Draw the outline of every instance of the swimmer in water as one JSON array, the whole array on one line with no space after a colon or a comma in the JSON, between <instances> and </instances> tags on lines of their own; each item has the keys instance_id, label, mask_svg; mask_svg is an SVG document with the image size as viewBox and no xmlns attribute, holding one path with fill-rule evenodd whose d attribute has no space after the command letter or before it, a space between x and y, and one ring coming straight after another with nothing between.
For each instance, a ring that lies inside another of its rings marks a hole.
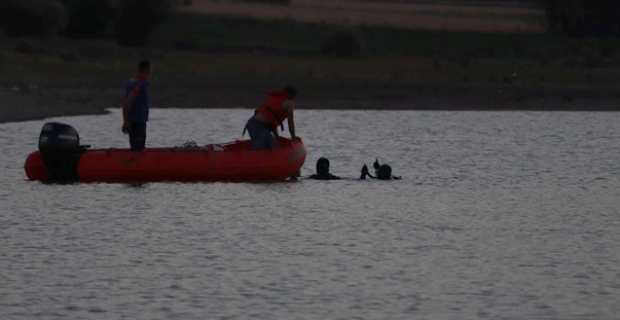
<instances>
[{"instance_id":1,"label":"swimmer in water","mask_svg":"<svg viewBox=\"0 0 620 320\"><path fill-rule=\"evenodd\" d=\"M319 159L318 160L316 166L316 171L317 173L310 176L309 179L324 180L340 180L341 178L330 173L329 174L329 169L330 163L328 159L323 157Z\"/></svg>"},{"instance_id":2,"label":"swimmer in water","mask_svg":"<svg viewBox=\"0 0 620 320\"><path fill-rule=\"evenodd\" d=\"M393 179L398 180L403 179L399 176L392 176L392 170L390 166L386 164L380 165L377 158L373 165L375 169L375 176L373 176L369 173L367 165L363 165L361 170L361 174L360 179L365 179L368 175L368 177L377 179L382 180L391 180Z\"/></svg>"}]
</instances>

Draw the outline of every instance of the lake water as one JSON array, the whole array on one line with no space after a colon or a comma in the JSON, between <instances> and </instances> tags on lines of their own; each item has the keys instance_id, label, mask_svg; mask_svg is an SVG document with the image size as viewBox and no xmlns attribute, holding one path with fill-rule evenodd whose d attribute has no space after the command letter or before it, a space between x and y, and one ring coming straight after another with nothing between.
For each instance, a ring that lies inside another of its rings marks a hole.
<instances>
[{"instance_id":1,"label":"lake water","mask_svg":"<svg viewBox=\"0 0 620 320\"><path fill-rule=\"evenodd\" d=\"M516 112L323 111L302 109L296 113L297 129L309 152L301 175L312 175L317 158L329 157L333 174L351 178L340 181L310 181L271 183L209 183L89 184L53 185L27 181L22 166L27 155L36 149L39 130L47 120L0 124L0 178L0 319L511 319L617 319L620 312L620 113ZM203 144L238 140L251 110L192 110L154 109L149 124L147 146L175 146L190 140ZM128 146L126 136L120 132L120 114L117 108L107 115L54 118L77 128L82 142L99 148ZM357 180L362 164L371 166L376 157L404 179L399 181Z\"/></svg>"}]
</instances>

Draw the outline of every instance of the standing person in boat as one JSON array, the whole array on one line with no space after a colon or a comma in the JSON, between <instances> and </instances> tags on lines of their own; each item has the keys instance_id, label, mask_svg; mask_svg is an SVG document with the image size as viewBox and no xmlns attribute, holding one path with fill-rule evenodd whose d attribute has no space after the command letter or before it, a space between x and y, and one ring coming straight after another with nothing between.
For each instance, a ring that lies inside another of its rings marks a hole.
<instances>
[{"instance_id":1,"label":"standing person in boat","mask_svg":"<svg viewBox=\"0 0 620 320\"><path fill-rule=\"evenodd\" d=\"M126 96L122 106L123 120L122 132L129 135L130 146L132 151L141 151L145 148L146 134L146 124L148 120L149 110L148 88L149 84L148 80L152 72L152 63L146 59L138 62L138 74L127 82L126 87Z\"/></svg>"},{"instance_id":2,"label":"standing person in boat","mask_svg":"<svg viewBox=\"0 0 620 320\"><path fill-rule=\"evenodd\" d=\"M295 104L294 99L297 94L296 90L292 87L287 87L282 91L276 91L270 92L268 97L264 101L261 107L257 108L254 114L247 122L244 132L247 130L250 136L253 150L261 150L273 148L277 148L277 139L279 136L277 130L279 125L284 131L283 121L288 118L288 127L292 140L296 139L295 131L294 114Z\"/></svg>"}]
</instances>

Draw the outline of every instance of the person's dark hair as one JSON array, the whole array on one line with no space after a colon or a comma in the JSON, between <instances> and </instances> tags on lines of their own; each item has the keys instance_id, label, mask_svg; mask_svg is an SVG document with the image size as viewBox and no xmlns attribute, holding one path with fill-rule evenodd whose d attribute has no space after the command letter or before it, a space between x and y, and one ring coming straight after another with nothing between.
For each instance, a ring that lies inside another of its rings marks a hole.
<instances>
[{"instance_id":1,"label":"person's dark hair","mask_svg":"<svg viewBox=\"0 0 620 320\"><path fill-rule=\"evenodd\" d=\"M294 97L296 97L297 93L296 89L292 87L288 86L289 87L285 87L283 91L288 93L292 95Z\"/></svg>"},{"instance_id":2,"label":"person's dark hair","mask_svg":"<svg viewBox=\"0 0 620 320\"><path fill-rule=\"evenodd\" d=\"M391 178L392 170L390 166L385 164L379 167L377 171L377 178L380 179L389 179Z\"/></svg>"},{"instance_id":3,"label":"person's dark hair","mask_svg":"<svg viewBox=\"0 0 620 320\"><path fill-rule=\"evenodd\" d=\"M141 60L138 65L138 72L144 72L148 71L151 67L151 62L148 60Z\"/></svg>"},{"instance_id":4,"label":"person's dark hair","mask_svg":"<svg viewBox=\"0 0 620 320\"><path fill-rule=\"evenodd\" d=\"M326 158L321 158L317 160L316 168L317 174L325 174L329 173L329 169L330 163L328 159Z\"/></svg>"}]
</instances>

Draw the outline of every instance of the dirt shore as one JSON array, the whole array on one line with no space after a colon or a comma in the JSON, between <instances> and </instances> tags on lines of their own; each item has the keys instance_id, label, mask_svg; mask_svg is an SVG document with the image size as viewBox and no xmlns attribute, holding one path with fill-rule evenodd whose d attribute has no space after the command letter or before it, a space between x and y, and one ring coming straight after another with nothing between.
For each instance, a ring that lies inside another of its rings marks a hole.
<instances>
[{"instance_id":1,"label":"dirt shore","mask_svg":"<svg viewBox=\"0 0 620 320\"><path fill-rule=\"evenodd\" d=\"M151 80L150 99L153 108L256 108L268 91L291 85L298 88L298 105L300 109L450 110L619 111L616 68L585 69L564 67L558 64L547 66L524 60L477 60L467 67L445 61L439 71L434 68L433 58L395 57L370 57L357 60L345 60L329 57L312 56L304 57L274 56L262 54L210 54L166 51L148 53L154 63L154 75ZM31 120L60 116L103 114L107 108L120 106L124 96L124 83L134 73L138 54L93 58L78 58L69 62L55 54L28 55L15 52L9 48L0 51L0 123ZM513 76L503 76L515 72Z\"/></svg>"},{"instance_id":2,"label":"dirt shore","mask_svg":"<svg viewBox=\"0 0 620 320\"><path fill-rule=\"evenodd\" d=\"M524 110L547 111L620 111L620 104L611 93L583 90L571 90L542 92L529 90L502 90L487 88L456 88L423 87L410 85L392 89L388 94L380 88L370 86L364 88L352 87L331 92L314 92L312 97L299 97L297 106L301 109L344 109L375 110L438 110L468 111L481 110L506 111ZM106 108L119 106L123 92L121 88L103 90L83 89L78 97L70 88L62 92L51 93L39 92L33 88L15 88L0 88L0 123L33 120L61 116L104 114ZM250 89L246 86L240 87L228 87L214 84L203 93L190 95L185 98L180 97L177 93L163 90L152 94L151 99L154 108L162 107L187 108L253 108L266 96L262 87Z\"/></svg>"}]
</instances>

